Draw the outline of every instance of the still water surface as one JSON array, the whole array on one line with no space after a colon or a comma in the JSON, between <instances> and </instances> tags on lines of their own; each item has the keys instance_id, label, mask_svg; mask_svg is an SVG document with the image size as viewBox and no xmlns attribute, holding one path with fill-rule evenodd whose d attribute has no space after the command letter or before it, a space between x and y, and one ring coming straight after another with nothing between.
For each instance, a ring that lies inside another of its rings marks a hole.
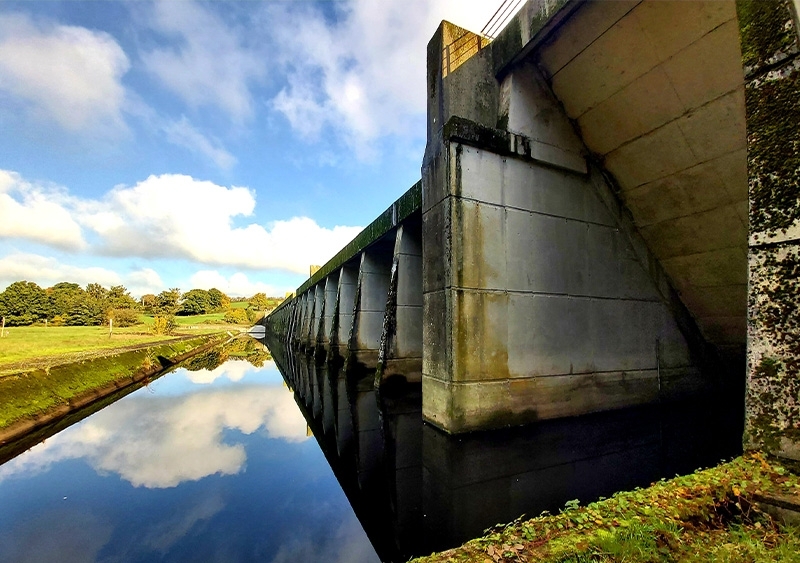
<instances>
[{"instance_id":1,"label":"still water surface","mask_svg":"<svg viewBox=\"0 0 800 563\"><path fill-rule=\"evenodd\" d=\"M0 562L232 561L319 562L366 562L379 560L315 440L309 436L306 421L272 361L257 369L246 362L231 360L213 370L187 371L179 368L0 466Z\"/></svg>"},{"instance_id":2,"label":"still water surface","mask_svg":"<svg viewBox=\"0 0 800 563\"><path fill-rule=\"evenodd\" d=\"M0 467L0 562L143 562L147 561L270 562L403 562L410 557L457 545L497 523L560 508L574 497L586 502L714 463L738 453L742 426L741 404L723 399L659 405L558 421L544 421L529 427L451 437L422 422L420 385L392 379L376 391L373 371L317 364L311 356L287 349L280 343L269 343L280 370L271 360L259 368L237 359L212 368L224 354L213 351L192 361L191 372L180 367L57 434Z\"/></svg>"}]
</instances>

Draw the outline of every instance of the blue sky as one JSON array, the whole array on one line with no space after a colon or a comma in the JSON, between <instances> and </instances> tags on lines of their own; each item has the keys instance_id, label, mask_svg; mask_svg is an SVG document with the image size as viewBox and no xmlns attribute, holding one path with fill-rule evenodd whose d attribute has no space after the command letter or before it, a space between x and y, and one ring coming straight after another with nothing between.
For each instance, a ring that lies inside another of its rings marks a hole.
<instances>
[{"instance_id":1,"label":"blue sky","mask_svg":"<svg viewBox=\"0 0 800 563\"><path fill-rule=\"evenodd\" d=\"M0 289L22 278L46 287L62 281L124 285L136 296L169 288L218 288L234 296L264 291L277 296L298 286L307 277L309 264L322 264L419 178L425 139L425 46L443 18L473 30L481 30L501 0L394 0L242 2L155 1L0 1Z\"/></svg>"}]
</instances>

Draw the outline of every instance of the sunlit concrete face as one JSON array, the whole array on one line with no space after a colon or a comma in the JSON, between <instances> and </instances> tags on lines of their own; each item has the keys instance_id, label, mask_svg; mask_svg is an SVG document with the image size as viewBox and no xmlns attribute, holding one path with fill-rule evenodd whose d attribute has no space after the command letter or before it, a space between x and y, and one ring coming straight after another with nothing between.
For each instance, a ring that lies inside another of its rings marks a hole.
<instances>
[{"instance_id":1,"label":"sunlit concrete face","mask_svg":"<svg viewBox=\"0 0 800 563\"><path fill-rule=\"evenodd\" d=\"M746 343L747 243L748 221L746 141L743 75L735 3L731 1L708 1L606 2L586 2L531 55L570 119L575 120L585 146L615 178L622 198L640 232L709 342L722 346Z\"/></svg>"}]
</instances>

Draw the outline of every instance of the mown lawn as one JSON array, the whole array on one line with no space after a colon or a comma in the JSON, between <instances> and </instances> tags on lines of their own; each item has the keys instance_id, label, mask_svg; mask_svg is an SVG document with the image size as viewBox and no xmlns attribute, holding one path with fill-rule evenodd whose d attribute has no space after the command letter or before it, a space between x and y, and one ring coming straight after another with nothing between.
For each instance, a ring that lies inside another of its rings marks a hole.
<instances>
[{"instance_id":1,"label":"mown lawn","mask_svg":"<svg viewBox=\"0 0 800 563\"><path fill-rule=\"evenodd\" d=\"M6 327L4 336L0 340L0 365L44 356L65 354L90 350L121 347L137 344L167 340L171 336L150 334L144 326L139 325L133 327L114 329L113 334L109 337L108 327L85 326L55 327L32 326L20 327Z\"/></svg>"},{"instance_id":2,"label":"mown lawn","mask_svg":"<svg viewBox=\"0 0 800 563\"><path fill-rule=\"evenodd\" d=\"M48 326L6 327L4 335L0 340L0 376L10 373L27 369L68 362L122 348L169 340L181 335L196 335L227 330L235 331L243 327L222 323L221 319L224 314L215 314L189 317L176 317L177 329L173 335L154 335L149 328L153 321L152 317L145 317L144 324L123 328L115 328L110 337L108 327L90 326L64 326L58 327ZM209 324L203 322L210 319L217 322Z\"/></svg>"}]
</instances>

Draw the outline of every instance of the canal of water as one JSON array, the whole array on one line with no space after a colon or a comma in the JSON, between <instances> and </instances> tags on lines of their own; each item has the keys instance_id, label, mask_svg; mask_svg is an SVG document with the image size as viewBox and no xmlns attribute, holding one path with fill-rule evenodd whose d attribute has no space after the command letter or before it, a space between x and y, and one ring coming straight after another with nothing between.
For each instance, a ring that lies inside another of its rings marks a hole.
<instances>
[{"instance_id":1,"label":"canal of water","mask_svg":"<svg viewBox=\"0 0 800 563\"><path fill-rule=\"evenodd\" d=\"M715 463L740 451L741 407L725 400L655 406L559 421L546 421L530 427L450 437L422 422L420 386L394 380L375 392L373 372L316 365L313 358L273 346L277 361L248 361L232 356L222 364L196 361L169 373L60 432L0 466L0 562L221 561L318 562L406 561L409 557L457 545L492 525L546 510L556 511L574 497L586 502Z\"/></svg>"}]
</instances>

